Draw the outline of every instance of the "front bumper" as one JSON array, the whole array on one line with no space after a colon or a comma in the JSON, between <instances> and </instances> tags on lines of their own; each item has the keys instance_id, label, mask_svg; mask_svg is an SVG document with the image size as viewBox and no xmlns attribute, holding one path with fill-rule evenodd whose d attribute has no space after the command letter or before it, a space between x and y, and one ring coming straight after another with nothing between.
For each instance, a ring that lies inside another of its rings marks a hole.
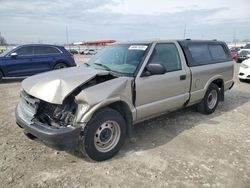
<instances>
[{"instance_id":1,"label":"front bumper","mask_svg":"<svg viewBox=\"0 0 250 188\"><path fill-rule=\"evenodd\" d=\"M30 134L39 140L47 145L56 149L63 150L71 150L77 147L79 142L80 135L82 128L81 126L72 127L54 128L48 126L48 125L38 122L34 122L27 120L27 119L24 114L21 107L17 105L15 113L16 119L16 123L17 123L19 127L23 128L26 134Z\"/></svg>"},{"instance_id":2,"label":"front bumper","mask_svg":"<svg viewBox=\"0 0 250 188\"><path fill-rule=\"evenodd\" d=\"M240 67L238 77L241 79L246 79L246 80L250 79L250 68L244 68Z\"/></svg>"}]
</instances>

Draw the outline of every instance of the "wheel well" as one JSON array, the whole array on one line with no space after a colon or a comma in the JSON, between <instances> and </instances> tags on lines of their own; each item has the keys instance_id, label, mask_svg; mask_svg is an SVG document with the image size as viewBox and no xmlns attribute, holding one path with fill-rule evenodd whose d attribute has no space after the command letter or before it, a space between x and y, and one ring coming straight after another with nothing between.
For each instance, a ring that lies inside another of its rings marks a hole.
<instances>
[{"instance_id":1,"label":"wheel well","mask_svg":"<svg viewBox=\"0 0 250 188\"><path fill-rule=\"evenodd\" d=\"M5 76L3 71L4 70L0 69L0 73L2 73L2 77L4 77Z\"/></svg>"},{"instance_id":2,"label":"wheel well","mask_svg":"<svg viewBox=\"0 0 250 188\"><path fill-rule=\"evenodd\" d=\"M131 136L132 132L132 124L133 120L131 111L129 107L125 102L120 101L113 103L107 106L113 109L118 111L124 118L126 122L127 128L127 135L130 136Z\"/></svg>"},{"instance_id":3,"label":"wheel well","mask_svg":"<svg viewBox=\"0 0 250 188\"><path fill-rule=\"evenodd\" d=\"M58 60L60 61L56 61L53 68L57 65L61 63L62 63L68 66L68 62L64 60Z\"/></svg>"},{"instance_id":4,"label":"wheel well","mask_svg":"<svg viewBox=\"0 0 250 188\"><path fill-rule=\"evenodd\" d=\"M219 88L222 88L224 85L224 83L222 79L217 79L212 82L212 83L216 84Z\"/></svg>"},{"instance_id":5,"label":"wheel well","mask_svg":"<svg viewBox=\"0 0 250 188\"><path fill-rule=\"evenodd\" d=\"M1 68L0 71L1 72L3 76L5 76L3 71L2 70Z\"/></svg>"},{"instance_id":6,"label":"wheel well","mask_svg":"<svg viewBox=\"0 0 250 188\"><path fill-rule=\"evenodd\" d=\"M219 90L219 92L220 96L219 94L220 98L218 98L222 101L224 101L224 81L221 79L217 79L212 82L212 83L218 86Z\"/></svg>"}]
</instances>

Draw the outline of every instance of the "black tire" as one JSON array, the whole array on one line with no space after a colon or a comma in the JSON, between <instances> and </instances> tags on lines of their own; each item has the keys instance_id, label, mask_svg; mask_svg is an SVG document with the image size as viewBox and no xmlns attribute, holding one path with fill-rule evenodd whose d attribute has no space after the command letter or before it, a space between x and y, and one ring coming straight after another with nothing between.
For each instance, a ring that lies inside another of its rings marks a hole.
<instances>
[{"instance_id":1,"label":"black tire","mask_svg":"<svg viewBox=\"0 0 250 188\"><path fill-rule=\"evenodd\" d=\"M197 111L203 114L210 114L214 112L217 107L219 99L219 90L218 86L212 83L209 87L203 99L197 106Z\"/></svg>"},{"instance_id":2,"label":"black tire","mask_svg":"<svg viewBox=\"0 0 250 188\"><path fill-rule=\"evenodd\" d=\"M118 153L120 149L124 143L126 138L126 123L122 115L117 111L110 108L104 108L93 115L92 119L89 121L84 130L83 138L80 144L80 150L83 154L87 154L87 156L93 160L100 161L106 160L111 158ZM120 132L119 136L114 136L118 134L118 129ZM108 148L107 151L104 151L106 146ZM103 143L108 142L105 147Z\"/></svg>"},{"instance_id":3,"label":"black tire","mask_svg":"<svg viewBox=\"0 0 250 188\"><path fill-rule=\"evenodd\" d=\"M54 70L60 69L68 67L67 64L63 63L58 63L54 66Z\"/></svg>"}]
</instances>

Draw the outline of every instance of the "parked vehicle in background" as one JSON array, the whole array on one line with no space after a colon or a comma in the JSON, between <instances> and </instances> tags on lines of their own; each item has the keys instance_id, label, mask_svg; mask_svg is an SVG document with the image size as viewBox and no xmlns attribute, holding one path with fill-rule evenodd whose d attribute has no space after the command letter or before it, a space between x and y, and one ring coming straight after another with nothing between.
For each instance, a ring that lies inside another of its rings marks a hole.
<instances>
[{"instance_id":1,"label":"parked vehicle in background","mask_svg":"<svg viewBox=\"0 0 250 188\"><path fill-rule=\"evenodd\" d=\"M87 49L85 50L84 51L84 55L94 55L98 52L96 50L92 49Z\"/></svg>"},{"instance_id":2,"label":"parked vehicle in background","mask_svg":"<svg viewBox=\"0 0 250 188\"><path fill-rule=\"evenodd\" d=\"M230 48L231 56L234 60L238 60L237 59L238 52L242 49L239 47L232 47L233 48Z\"/></svg>"},{"instance_id":3,"label":"parked vehicle in background","mask_svg":"<svg viewBox=\"0 0 250 188\"><path fill-rule=\"evenodd\" d=\"M64 68L69 67L76 66L76 64L73 57L64 47L60 46L51 45L43 44L31 44L29 45L24 45L18 46L13 49L7 50L0 54L0 80L3 77L10 77L29 76L43 72L51 70Z\"/></svg>"},{"instance_id":4,"label":"parked vehicle in background","mask_svg":"<svg viewBox=\"0 0 250 188\"><path fill-rule=\"evenodd\" d=\"M250 44L248 44L244 46L238 53L237 58L237 62L239 62L240 63L246 59L248 59L248 55L250 54Z\"/></svg>"},{"instance_id":5,"label":"parked vehicle in background","mask_svg":"<svg viewBox=\"0 0 250 188\"><path fill-rule=\"evenodd\" d=\"M73 54L78 54L78 51L74 49L70 49L68 50L71 54L75 55Z\"/></svg>"},{"instance_id":6,"label":"parked vehicle in background","mask_svg":"<svg viewBox=\"0 0 250 188\"><path fill-rule=\"evenodd\" d=\"M30 137L37 138L48 145L62 149L78 149L93 160L101 161L113 157L121 148L127 136L131 134L132 126L137 123L156 116L185 107L196 105L198 111L204 114L210 114L214 112L219 102L224 100L224 93L233 87L233 78L234 62L230 56L229 50L224 42L214 41L173 40L169 41L122 43L107 46L90 60L79 67L41 74L25 79L22 83L21 99L16 109L16 123L25 130L25 134Z\"/></svg>"},{"instance_id":7,"label":"parked vehicle in background","mask_svg":"<svg viewBox=\"0 0 250 188\"><path fill-rule=\"evenodd\" d=\"M243 82L249 80L250 80L250 54L247 55L247 57L249 58L243 61L242 62L240 67L238 76L240 81Z\"/></svg>"}]
</instances>

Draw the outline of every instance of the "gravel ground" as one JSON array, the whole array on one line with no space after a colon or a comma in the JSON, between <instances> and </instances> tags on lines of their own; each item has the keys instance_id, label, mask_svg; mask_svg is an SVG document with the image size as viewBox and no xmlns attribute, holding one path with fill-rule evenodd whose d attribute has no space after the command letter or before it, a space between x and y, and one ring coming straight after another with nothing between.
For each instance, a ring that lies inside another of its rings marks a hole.
<instances>
[{"instance_id":1,"label":"gravel ground","mask_svg":"<svg viewBox=\"0 0 250 188\"><path fill-rule=\"evenodd\" d=\"M214 187L222 187L231 188L250 187L250 119L249 115L250 107L250 83L239 83L237 76L239 65L235 64L235 85L233 89L226 93L225 101L219 104L218 108L214 114L208 116L199 114L192 108L185 109L162 116L135 126L134 139L128 140L118 155L110 160L102 162L94 162L78 155L52 149L40 143L27 139L20 128L15 124L14 109L19 99L20 83L23 79L6 79L0 85L0 154L0 187L119 187ZM79 62L84 62L78 55L75 59Z\"/></svg>"}]
</instances>

